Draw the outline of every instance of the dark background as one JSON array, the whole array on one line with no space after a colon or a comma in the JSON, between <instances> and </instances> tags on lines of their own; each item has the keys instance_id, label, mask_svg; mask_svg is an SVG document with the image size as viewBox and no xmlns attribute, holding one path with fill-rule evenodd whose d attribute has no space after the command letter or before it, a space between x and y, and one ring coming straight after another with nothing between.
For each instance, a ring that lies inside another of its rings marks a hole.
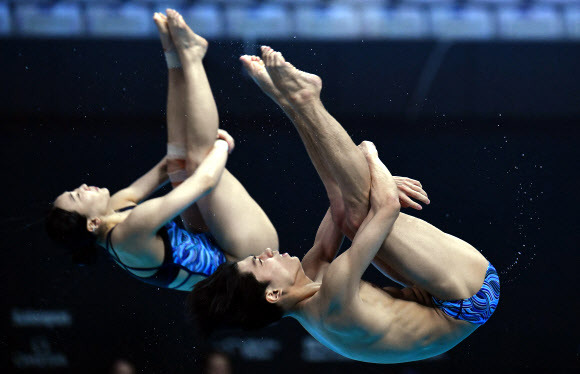
<instances>
[{"instance_id":1,"label":"dark background","mask_svg":"<svg viewBox=\"0 0 580 374\"><path fill-rule=\"evenodd\" d=\"M577 205L580 108L580 43L495 43L375 42L327 43L323 42L271 43L301 69L321 75L324 81L323 101L357 143L366 139L374 141L382 158L393 174L419 178L433 203L421 212L409 212L478 247L500 272L502 293L498 310L487 324L439 359L401 365L369 365L322 354L322 362L314 363L304 351L306 333L293 319L256 333L219 336L212 344L232 353L238 372L378 373L493 372L574 372L579 368L578 237ZM153 41L0 40L0 105L3 184L2 247L2 332L0 340L1 372L65 372L104 373L115 358L127 357L144 373L194 373L209 343L200 341L184 317L184 293L156 288L134 280L103 255L95 266L78 268L46 238L41 222L44 212L55 196L84 182L117 190L132 182L161 158L165 150L166 69L159 44ZM238 144L227 165L268 214L279 232L281 249L300 256L308 250L328 204L324 190L291 123L242 72L236 57L259 47L238 42L214 42L206 58L206 68L220 112L222 126L234 136ZM24 327L16 321L18 314L38 311L64 313L71 321L51 326L41 322ZM388 282L372 269L365 278L383 286ZM46 364L53 355L65 355L67 364ZM27 355L43 362L40 366L21 359Z\"/></svg>"}]
</instances>

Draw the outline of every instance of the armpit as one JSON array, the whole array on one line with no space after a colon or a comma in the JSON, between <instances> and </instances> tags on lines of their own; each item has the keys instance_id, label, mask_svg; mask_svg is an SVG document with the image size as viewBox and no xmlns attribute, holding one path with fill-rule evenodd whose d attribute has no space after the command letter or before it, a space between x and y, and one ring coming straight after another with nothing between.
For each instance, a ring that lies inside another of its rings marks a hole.
<instances>
[{"instance_id":1,"label":"armpit","mask_svg":"<svg viewBox=\"0 0 580 374\"><path fill-rule=\"evenodd\" d=\"M302 259L302 265L305 273L308 278L315 282L321 282L329 266L328 262L317 260L319 261L306 259Z\"/></svg>"}]
</instances>

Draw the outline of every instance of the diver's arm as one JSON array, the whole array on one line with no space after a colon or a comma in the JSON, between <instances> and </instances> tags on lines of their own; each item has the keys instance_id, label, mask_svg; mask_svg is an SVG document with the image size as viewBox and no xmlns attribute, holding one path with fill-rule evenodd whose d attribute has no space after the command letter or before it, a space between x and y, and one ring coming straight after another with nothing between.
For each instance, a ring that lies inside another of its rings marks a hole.
<instances>
[{"instance_id":1,"label":"diver's arm","mask_svg":"<svg viewBox=\"0 0 580 374\"><path fill-rule=\"evenodd\" d=\"M400 208L397 186L391 174L378 157L376 150L371 143L366 142L363 152L368 162L371 176L370 210L361 225L353 240L351 247L332 262L325 276L324 281L330 287L326 288L335 295L351 295L359 290L361 277L373 260L376 254L390 232L399 214Z\"/></svg>"},{"instance_id":2,"label":"diver's arm","mask_svg":"<svg viewBox=\"0 0 580 374\"><path fill-rule=\"evenodd\" d=\"M127 203L133 203L137 204L153 193L168 181L167 166L167 161L165 157L160 161L154 167L126 188L119 191L111 197L111 204L114 209L118 209L127 205Z\"/></svg>"},{"instance_id":3,"label":"diver's arm","mask_svg":"<svg viewBox=\"0 0 580 374\"><path fill-rule=\"evenodd\" d=\"M397 218L400 208L400 203L396 197L391 197L388 205L373 208L371 204L371 209L363 222L354 238L351 246L343 255L348 263L349 272L349 277L356 278L358 283L367 268L373 260L381 246L392 229L393 225Z\"/></svg>"},{"instance_id":4,"label":"diver's arm","mask_svg":"<svg viewBox=\"0 0 580 374\"><path fill-rule=\"evenodd\" d=\"M397 186L390 172L379 158L376 149L371 142L363 142L362 150L368 163L371 176L370 211L353 239L351 248L344 253L350 269L349 276L360 280L365 270L375 257L376 253L392 229L394 223L398 217L401 206L399 199Z\"/></svg>"},{"instance_id":5,"label":"diver's arm","mask_svg":"<svg viewBox=\"0 0 580 374\"><path fill-rule=\"evenodd\" d=\"M341 231L333 221L330 209L328 209L319 227L312 247L302 259L302 265L306 274L310 279L315 280L319 272L323 266L329 264L333 260L341 246L344 236Z\"/></svg>"},{"instance_id":6,"label":"diver's arm","mask_svg":"<svg viewBox=\"0 0 580 374\"><path fill-rule=\"evenodd\" d=\"M112 199L112 208L117 209L127 206L127 203L133 203L137 204L152 194L168 182L167 163L167 159L165 156L161 161L145 174L138 179L125 189L119 191L111 197ZM235 146L235 142L232 136L223 129L218 129L217 138L227 142L229 149L229 153L231 153Z\"/></svg>"},{"instance_id":7,"label":"diver's arm","mask_svg":"<svg viewBox=\"0 0 580 374\"><path fill-rule=\"evenodd\" d=\"M194 173L190 176L182 183L164 196L148 200L136 207L129 216L122 224L125 230L136 232L148 232L154 234L167 222L180 214L196 201L211 191L218 183L224 170L228 155L228 146L225 140L217 140L212 149L205 158L199 165Z\"/></svg>"}]
</instances>

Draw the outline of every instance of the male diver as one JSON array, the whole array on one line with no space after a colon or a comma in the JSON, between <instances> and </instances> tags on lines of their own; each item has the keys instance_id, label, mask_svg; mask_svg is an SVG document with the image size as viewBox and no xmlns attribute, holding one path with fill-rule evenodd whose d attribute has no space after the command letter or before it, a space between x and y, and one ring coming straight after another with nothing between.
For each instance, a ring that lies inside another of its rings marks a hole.
<instances>
[{"instance_id":1,"label":"male diver","mask_svg":"<svg viewBox=\"0 0 580 374\"><path fill-rule=\"evenodd\" d=\"M262 254L220 266L215 273L195 286L189 297L189 304L193 317L207 334L218 327L260 328L287 316L297 319L308 332L327 347L351 359L376 363L397 363L424 359L443 353L459 343L489 319L499 301L499 279L495 268L472 246L460 239L445 233L424 221L400 212L401 207L418 207L410 198L429 203L420 183L403 178L395 179L379 158L373 143L364 142L357 148L343 128L325 109L320 99L322 81L318 76L300 71L286 61L281 54L268 47L262 47L262 58L255 56L241 56L243 65L262 90L284 110L297 128L309 155L327 190L330 206L318 230L313 246L301 261L284 253L267 249ZM391 287L379 288L362 280L363 273L371 263L387 276L402 285L402 289ZM352 239L351 247L335 258L344 235Z\"/></svg>"}]
</instances>

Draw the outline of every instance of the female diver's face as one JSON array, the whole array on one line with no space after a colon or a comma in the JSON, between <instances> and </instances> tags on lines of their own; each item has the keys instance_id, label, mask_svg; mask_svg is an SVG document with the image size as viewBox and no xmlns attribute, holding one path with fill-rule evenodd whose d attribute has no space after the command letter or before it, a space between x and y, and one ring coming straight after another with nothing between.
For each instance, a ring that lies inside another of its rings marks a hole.
<instances>
[{"instance_id":1,"label":"female diver's face","mask_svg":"<svg viewBox=\"0 0 580 374\"><path fill-rule=\"evenodd\" d=\"M104 188L100 188L84 184L71 191L67 191L57 197L54 203L54 206L68 211L74 211L88 218L92 218L104 216L108 213L109 207L110 195L108 189Z\"/></svg>"}]
</instances>

